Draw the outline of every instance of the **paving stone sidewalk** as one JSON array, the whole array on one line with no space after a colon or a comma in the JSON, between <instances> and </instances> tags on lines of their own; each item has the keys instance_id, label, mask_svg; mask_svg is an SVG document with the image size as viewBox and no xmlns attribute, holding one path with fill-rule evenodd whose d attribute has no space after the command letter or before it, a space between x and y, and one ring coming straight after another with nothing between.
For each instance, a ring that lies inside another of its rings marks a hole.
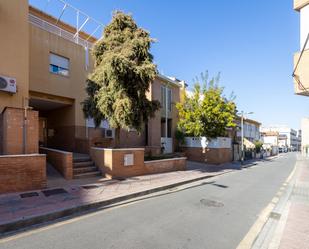
<instances>
[{"instance_id":1,"label":"paving stone sidewalk","mask_svg":"<svg viewBox=\"0 0 309 249\"><path fill-rule=\"evenodd\" d=\"M309 249L309 158L301 158L301 163L300 163L296 172L296 179L290 199L289 204L287 207L288 209L289 207L287 219L285 225L279 247L281 249Z\"/></svg>"}]
</instances>

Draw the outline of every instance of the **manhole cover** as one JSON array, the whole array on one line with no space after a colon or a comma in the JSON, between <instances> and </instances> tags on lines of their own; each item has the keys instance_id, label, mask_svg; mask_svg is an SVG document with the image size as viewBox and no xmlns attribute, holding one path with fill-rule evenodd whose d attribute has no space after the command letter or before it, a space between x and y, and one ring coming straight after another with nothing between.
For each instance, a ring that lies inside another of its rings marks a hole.
<instances>
[{"instance_id":1,"label":"manhole cover","mask_svg":"<svg viewBox=\"0 0 309 249\"><path fill-rule=\"evenodd\" d=\"M206 199L201 199L200 202L201 205L209 207L222 207L225 205L222 203L217 201Z\"/></svg>"}]
</instances>

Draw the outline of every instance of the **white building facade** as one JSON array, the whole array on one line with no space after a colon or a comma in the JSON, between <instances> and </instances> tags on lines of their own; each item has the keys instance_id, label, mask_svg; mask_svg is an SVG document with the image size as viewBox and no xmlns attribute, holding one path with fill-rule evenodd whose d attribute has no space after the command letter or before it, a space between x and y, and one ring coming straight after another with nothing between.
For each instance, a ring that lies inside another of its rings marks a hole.
<instances>
[{"instance_id":1,"label":"white building facade","mask_svg":"<svg viewBox=\"0 0 309 249\"><path fill-rule=\"evenodd\" d=\"M299 139L297 132L297 131L285 125L272 125L274 126L263 127L261 128L261 132L277 132L279 133L279 137L284 138L286 137L286 141L284 142L288 148L292 150L296 150L298 149L301 142ZM282 145L283 141L279 144Z\"/></svg>"},{"instance_id":2,"label":"white building facade","mask_svg":"<svg viewBox=\"0 0 309 249\"><path fill-rule=\"evenodd\" d=\"M301 123L301 136L302 152L304 152L309 153L309 117L307 118L302 118Z\"/></svg>"}]
</instances>

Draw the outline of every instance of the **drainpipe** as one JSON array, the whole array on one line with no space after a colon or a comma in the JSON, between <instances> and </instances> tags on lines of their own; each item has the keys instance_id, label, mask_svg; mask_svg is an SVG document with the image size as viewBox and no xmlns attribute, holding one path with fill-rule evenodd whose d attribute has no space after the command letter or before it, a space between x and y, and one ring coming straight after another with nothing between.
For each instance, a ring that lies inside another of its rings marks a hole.
<instances>
[{"instance_id":1,"label":"drainpipe","mask_svg":"<svg viewBox=\"0 0 309 249\"><path fill-rule=\"evenodd\" d=\"M24 109L23 124L23 154L26 154L27 150L27 106L26 102L27 100L26 96L23 100L24 104L23 102Z\"/></svg>"}]
</instances>

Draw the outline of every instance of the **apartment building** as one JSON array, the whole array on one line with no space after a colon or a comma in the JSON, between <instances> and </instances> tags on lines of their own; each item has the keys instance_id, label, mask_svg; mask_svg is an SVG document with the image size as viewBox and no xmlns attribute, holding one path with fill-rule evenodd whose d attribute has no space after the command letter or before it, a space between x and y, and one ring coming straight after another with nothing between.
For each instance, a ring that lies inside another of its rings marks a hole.
<instances>
[{"instance_id":1,"label":"apartment building","mask_svg":"<svg viewBox=\"0 0 309 249\"><path fill-rule=\"evenodd\" d=\"M299 147L300 142L297 133L297 131L285 125L271 125L273 126L263 127L261 128L261 132L265 133L270 132L277 132L278 134L278 138L279 142L281 140L280 144L284 143L286 146L287 147L292 150L297 150Z\"/></svg>"},{"instance_id":2,"label":"apartment building","mask_svg":"<svg viewBox=\"0 0 309 249\"><path fill-rule=\"evenodd\" d=\"M300 47L299 51L295 53L294 58L294 70L293 74L294 82L294 89L296 94L305 96L309 96L309 73L308 69L309 61L309 21L309 0L294 0L294 9L299 12L300 18Z\"/></svg>"},{"instance_id":3,"label":"apartment building","mask_svg":"<svg viewBox=\"0 0 309 249\"><path fill-rule=\"evenodd\" d=\"M97 129L94 128L92 120L85 120L80 103L86 98L85 83L87 76L93 69L93 61L90 54L91 49L97 38L62 21L57 18L29 5L27 0L11 0L9 1L0 1L0 29L2 34L0 52L2 59L0 63L0 154L38 153L39 145L75 152L88 153L90 146L110 147L114 144L113 133L107 122L102 122L101 127ZM174 103L179 102L181 84L179 80L159 75L151 84L147 97L161 101L162 108L148 123L140 136L136 131L121 131L121 146L128 147L144 147L153 153L169 152L173 152L175 143L174 135L178 118L178 114Z\"/></svg>"}]
</instances>

